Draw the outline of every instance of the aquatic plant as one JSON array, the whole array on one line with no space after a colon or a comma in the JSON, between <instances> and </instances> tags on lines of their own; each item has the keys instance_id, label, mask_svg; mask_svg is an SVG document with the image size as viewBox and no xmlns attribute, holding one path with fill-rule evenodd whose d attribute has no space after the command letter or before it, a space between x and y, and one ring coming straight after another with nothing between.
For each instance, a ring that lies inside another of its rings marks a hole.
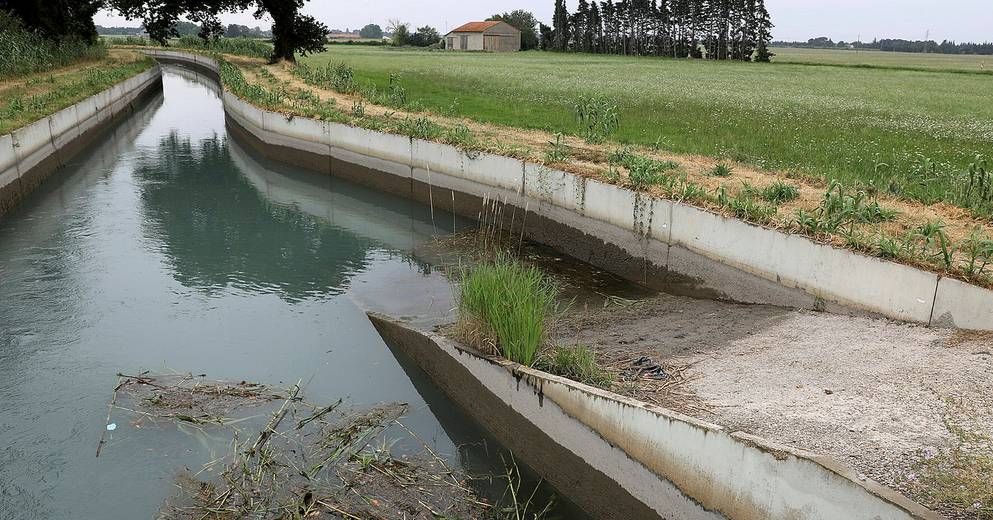
<instances>
[{"instance_id":1,"label":"aquatic plant","mask_svg":"<svg viewBox=\"0 0 993 520\"><path fill-rule=\"evenodd\" d=\"M533 364L544 340L546 321L552 310L558 293L557 287L535 266L526 266L520 262L499 253L494 259L463 270L460 277L459 300L459 316L462 323L481 327L484 335L491 335L500 353L506 358L529 367Z\"/></svg>"}]
</instances>

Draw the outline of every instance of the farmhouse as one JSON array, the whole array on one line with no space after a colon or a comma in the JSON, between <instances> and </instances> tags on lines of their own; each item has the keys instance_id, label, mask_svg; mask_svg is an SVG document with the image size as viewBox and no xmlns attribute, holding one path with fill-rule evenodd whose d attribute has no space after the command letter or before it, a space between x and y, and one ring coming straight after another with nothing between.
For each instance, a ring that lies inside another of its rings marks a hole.
<instances>
[{"instance_id":1,"label":"farmhouse","mask_svg":"<svg viewBox=\"0 0 993 520\"><path fill-rule=\"evenodd\" d=\"M470 22L455 29L447 35L445 48L449 50L503 52L515 52L521 50L521 31L503 21L487 21L485 22Z\"/></svg>"}]
</instances>

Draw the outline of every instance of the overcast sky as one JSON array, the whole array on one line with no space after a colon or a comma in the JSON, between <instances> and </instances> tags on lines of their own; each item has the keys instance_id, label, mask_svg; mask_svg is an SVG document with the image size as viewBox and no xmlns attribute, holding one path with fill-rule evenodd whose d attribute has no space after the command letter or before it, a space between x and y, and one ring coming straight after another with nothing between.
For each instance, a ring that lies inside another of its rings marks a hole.
<instances>
[{"instance_id":1,"label":"overcast sky","mask_svg":"<svg viewBox=\"0 0 993 520\"><path fill-rule=\"evenodd\" d=\"M779 40L804 40L817 36L828 36L835 40L855 41L859 36L866 41L879 38L923 39L929 30L932 40L993 41L993 8L990 0L794 0L765 0L775 23L774 37ZM550 24L554 0L508 0L500 1L468 0L311 0L305 10L332 28L343 29L357 29L368 23L376 23L384 27L389 19L396 18L416 26L431 25L444 32L467 21L481 20L495 13L521 8L532 11L542 21ZM224 15L223 22L268 28L270 20L255 20L250 13ZM96 18L96 24L107 26L138 25L102 11ZM566 0L572 10L579 0Z\"/></svg>"}]
</instances>

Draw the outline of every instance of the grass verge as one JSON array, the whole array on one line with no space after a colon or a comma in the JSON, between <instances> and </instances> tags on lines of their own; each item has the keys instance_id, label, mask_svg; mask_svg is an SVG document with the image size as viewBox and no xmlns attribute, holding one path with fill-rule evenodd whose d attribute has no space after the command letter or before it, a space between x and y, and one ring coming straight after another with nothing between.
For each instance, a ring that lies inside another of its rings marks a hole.
<instances>
[{"instance_id":1,"label":"grass verge","mask_svg":"<svg viewBox=\"0 0 993 520\"><path fill-rule=\"evenodd\" d=\"M113 53L83 68L62 73L57 70L47 74L36 74L23 80L0 86L0 135L9 133L111 87L152 67L155 61L135 53Z\"/></svg>"}]
</instances>

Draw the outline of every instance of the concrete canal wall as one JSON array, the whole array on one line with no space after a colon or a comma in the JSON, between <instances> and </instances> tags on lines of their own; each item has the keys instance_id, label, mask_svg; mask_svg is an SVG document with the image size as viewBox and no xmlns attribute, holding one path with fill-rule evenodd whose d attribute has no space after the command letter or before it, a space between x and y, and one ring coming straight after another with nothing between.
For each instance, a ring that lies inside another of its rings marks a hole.
<instances>
[{"instance_id":1,"label":"concrete canal wall","mask_svg":"<svg viewBox=\"0 0 993 520\"><path fill-rule=\"evenodd\" d=\"M0 136L0 216L15 206L55 171L60 168L99 137L103 130L134 112L138 104L148 95L161 90L161 71L158 65L129 79L60 111L6 135Z\"/></svg>"},{"instance_id":2,"label":"concrete canal wall","mask_svg":"<svg viewBox=\"0 0 993 520\"><path fill-rule=\"evenodd\" d=\"M471 217L478 215L485 200L499 200L517 208L517 212L505 211L531 238L585 261L654 287L749 303L763 303L820 310L867 313L920 324L993 331L993 291L899 264L814 242L808 238L743 222L678 202L653 198L624 188L515 159L483 153L465 152L453 146L328 122L316 121L262 110L225 91L224 104L230 122L267 156L413 198ZM153 57L200 66L218 75L219 67L211 58L180 52L148 51Z\"/></svg>"},{"instance_id":3,"label":"concrete canal wall","mask_svg":"<svg viewBox=\"0 0 993 520\"><path fill-rule=\"evenodd\" d=\"M661 518L687 520L728 518L733 519L850 520L933 519L942 518L890 489L860 478L855 472L833 460L775 444L741 432L729 432L724 428L500 359L483 356L441 336L417 330L387 317L369 314L387 344L412 358L443 391L558 489L567 490L571 499L599 519Z\"/></svg>"}]
</instances>

